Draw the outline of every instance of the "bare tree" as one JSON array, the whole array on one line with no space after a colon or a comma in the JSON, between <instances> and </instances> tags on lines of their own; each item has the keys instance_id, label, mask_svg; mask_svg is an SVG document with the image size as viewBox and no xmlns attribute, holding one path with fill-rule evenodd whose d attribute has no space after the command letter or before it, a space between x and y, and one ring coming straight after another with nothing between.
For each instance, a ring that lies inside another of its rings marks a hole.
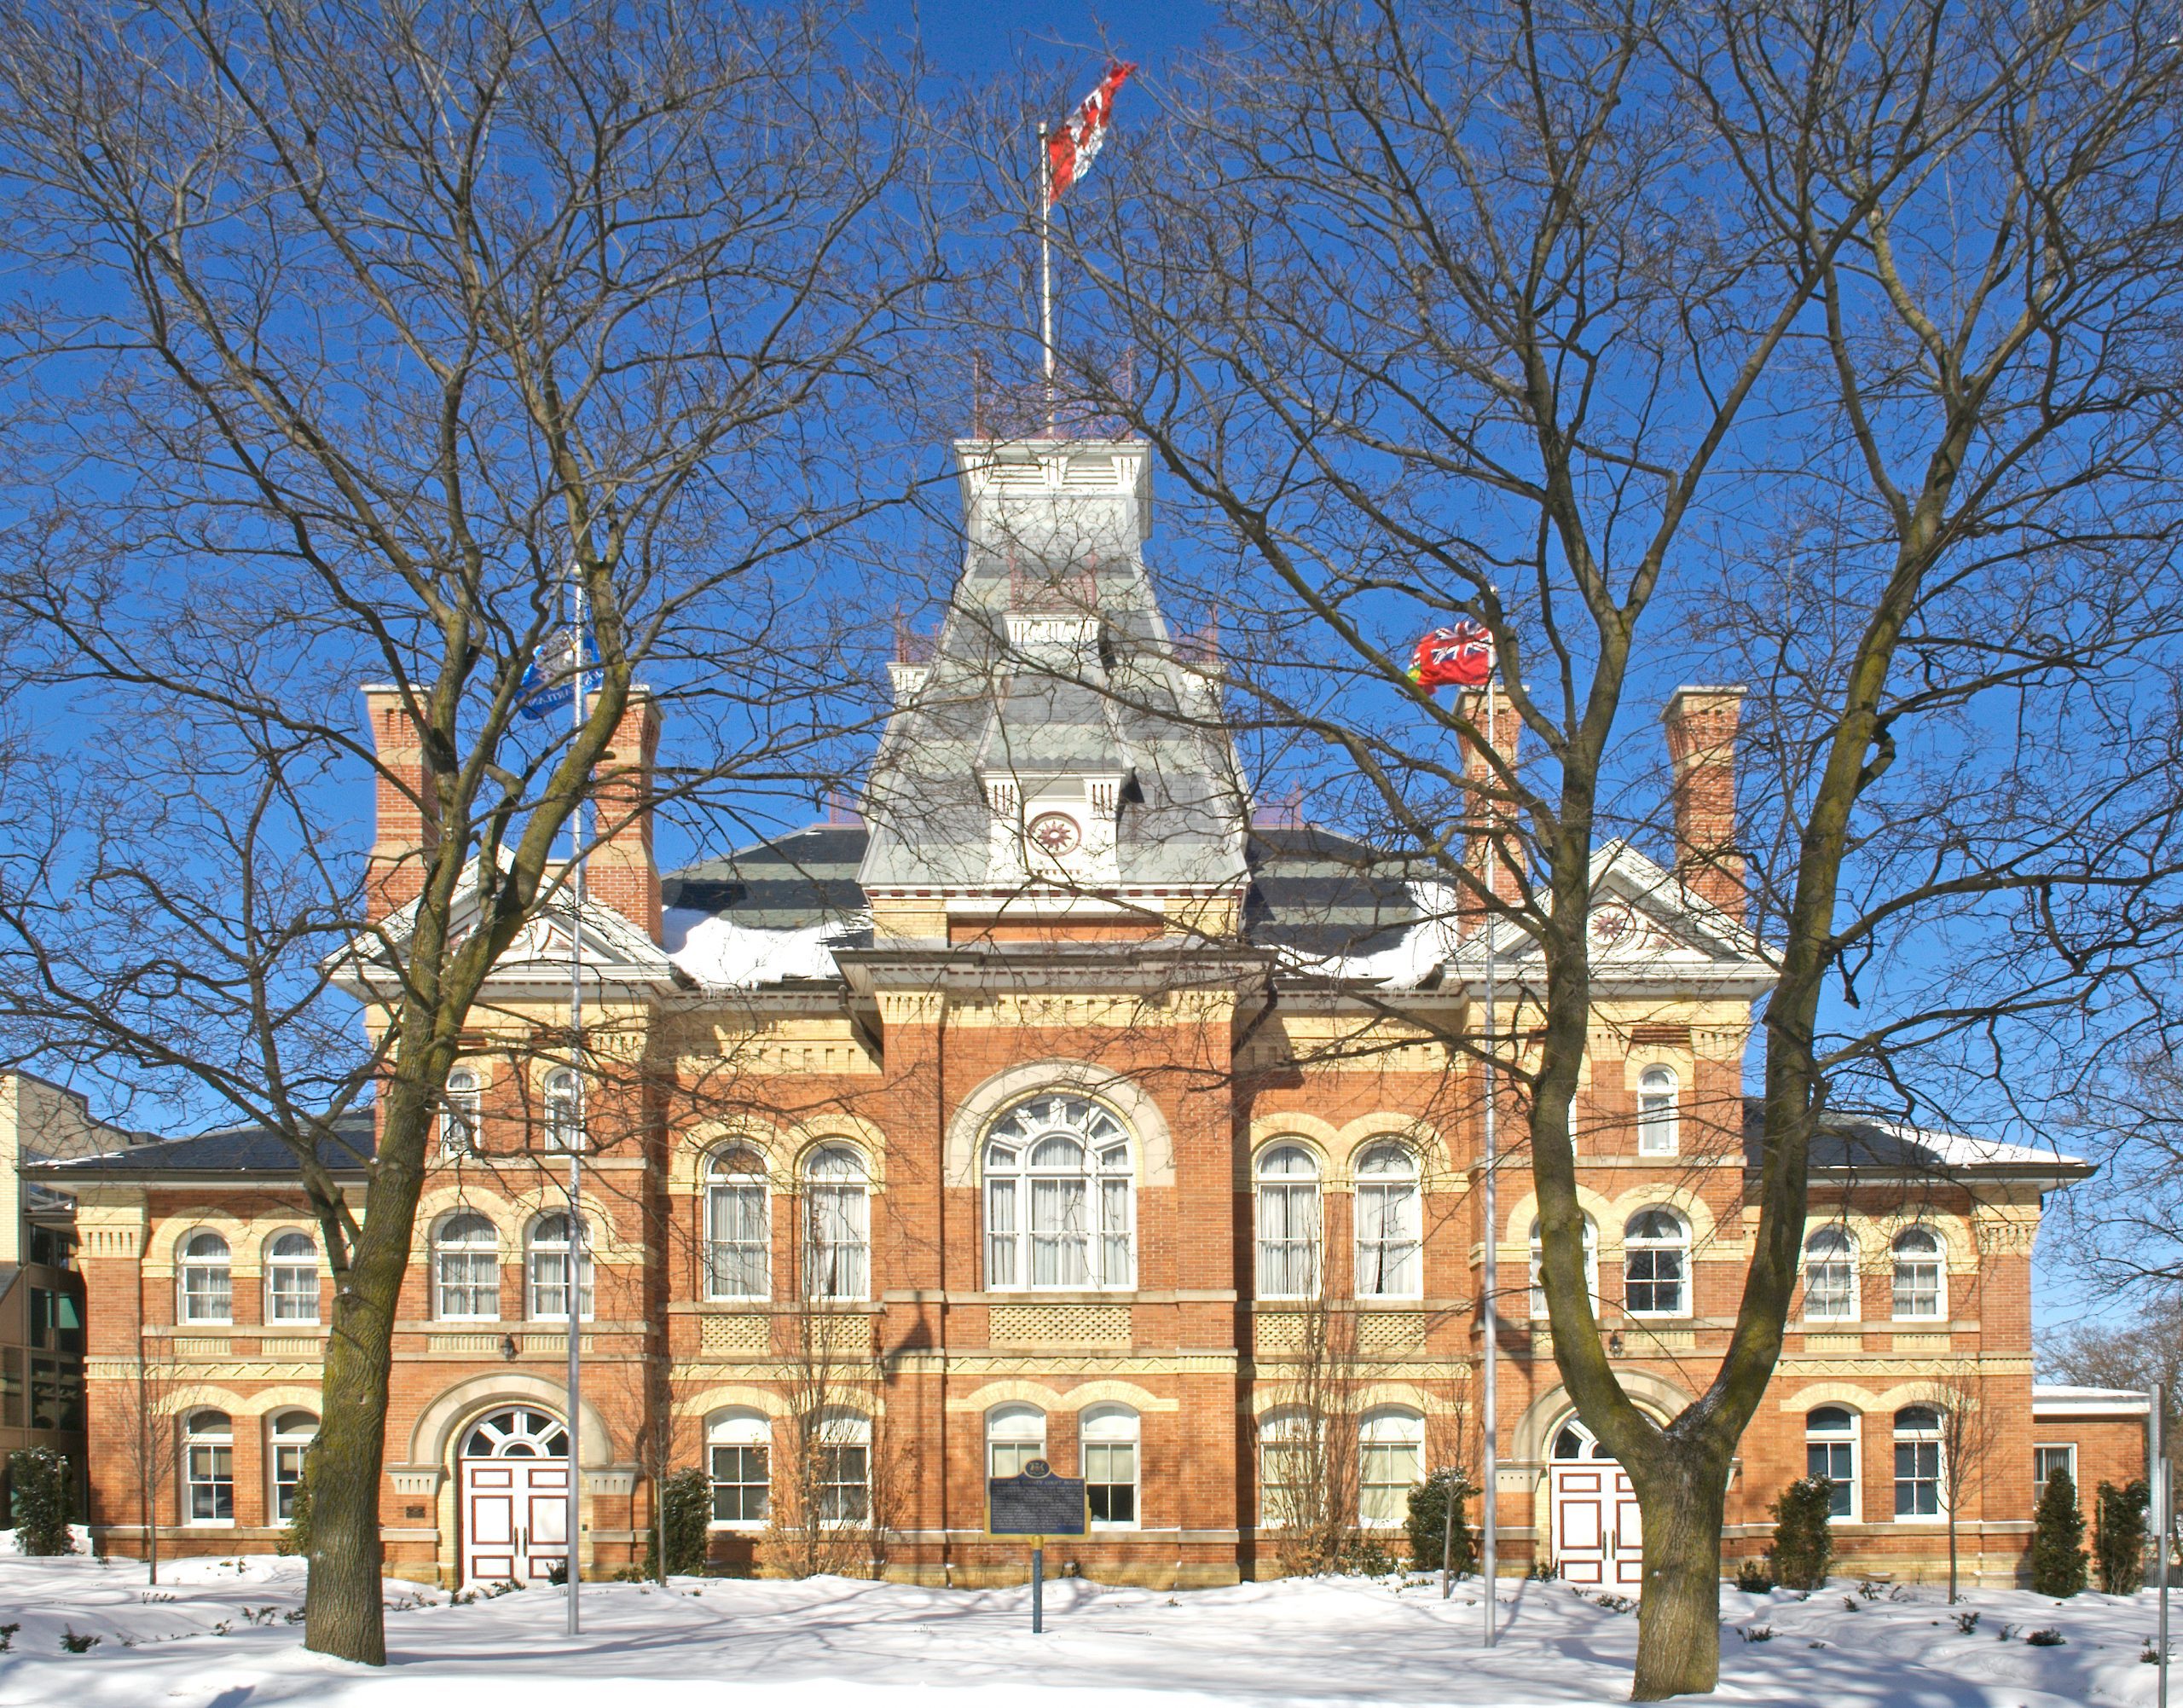
<instances>
[{"instance_id":1,"label":"bare tree","mask_svg":"<svg viewBox=\"0 0 2183 1708\"><path fill-rule=\"evenodd\" d=\"M541 908L564 905L565 832L594 778L622 781L594 838L607 844L651 803L628 798L637 673L719 756L672 785L685 798L724 780L805 798L852 701L832 658L842 629L812 600L795 624L785 607L814 580L805 554L866 515L892 475L868 444L843 447L931 258L909 157L912 105L885 68L854 59L823 7L644 14L591 4L507 14L84 4L9 9L0 55L0 175L12 204L5 483L16 510L0 605L10 633L9 700L107 737L44 744L33 794L11 797L0 929L14 1024L45 1063L132 1074L143 1090L273 1127L296 1152L334 1278L306 1642L351 1660L383 1663L378 1501L393 1319L435 1113L471 1009L495 964ZM359 777L377 783L383 842L365 882L327 822ZM570 601L588 615L597 658L573 717L525 721L535 692L567 684ZM360 1207L334 1187L343 1115L375 1099L378 1142ZM359 736L353 695L379 681L378 747ZM369 1049L359 1055L344 988L366 1000Z\"/></svg>"},{"instance_id":2,"label":"bare tree","mask_svg":"<svg viewBox=\"0 0 2183 1708\"><path fill-rule=\"evenodd\" d=\"M1284 1570L1314 1575L1350 1567L1359 1549L1360 1453L1357 1314L1321 1296L1257 1321L1262 1345L1256 1356L1277 1377L1277 1409L1263 1422L1260 1456L1262 1512L1275 1534ZM1265 1339L1277 1335L1285 1344L1265 1346Z\"/></svg>"},{"instance_id":3,"label":"bare tree","mask_svg":"<svg viewBox=\"0 0 2183 1708\"><path fill-rule=\"evenodd\" d=\"M159 1526L165 1500L177 1485L181 1450L179 1406L183 1392L171 1366L152 1361L139 1338L134 1370L120 1393L119 1438L124 1462L136 1497L149 1583L158 1583Z\"/></svg>"},{"instance_id":4,"label":"bare tree","mask_svg":"<svg viewBox=\"0 0 2183 1708\"><path fill-rule=\"evenodd\" d=\"M1940 1377L1925 1385L1925 1402L1937 1415L1940 1493L1945 1510L1948 1551L1948 1604L1957 1601L1959 1589L1959 1521L1965 1502L1972 1496L1983 1493L1994 1458L2004 1442L1999 1416L1987 1400L1982 1383L1969 1375L1956 1374Z\"/></svg>"}]
</instances>

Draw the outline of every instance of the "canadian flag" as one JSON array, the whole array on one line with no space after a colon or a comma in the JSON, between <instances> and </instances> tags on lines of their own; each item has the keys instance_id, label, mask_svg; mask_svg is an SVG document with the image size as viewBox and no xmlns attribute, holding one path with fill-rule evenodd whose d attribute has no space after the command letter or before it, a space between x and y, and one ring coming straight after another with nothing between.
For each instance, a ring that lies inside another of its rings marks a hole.
<instances>
[{"instance_id":1,"label":"canadian flag","mask_svg":"<svg viewBox=\"0 0 2183 1708\"><path fill-rule=\"evenodd\" d=\"M1070 118L1047 136L1048 167L1045 206L1049 209L1088 171L1103 143L1113 114L1115 101L1119 89L1137 67L1134 62L1114 61L1100 83L1085 97Z\"/></svg>"}]
</instances>

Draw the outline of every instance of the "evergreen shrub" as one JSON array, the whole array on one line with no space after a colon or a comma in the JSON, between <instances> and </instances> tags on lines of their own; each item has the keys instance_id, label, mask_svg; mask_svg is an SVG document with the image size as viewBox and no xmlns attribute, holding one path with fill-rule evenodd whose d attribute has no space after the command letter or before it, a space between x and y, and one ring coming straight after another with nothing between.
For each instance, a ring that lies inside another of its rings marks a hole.
<instances>
[{"instance_id":1,"label":"evergreen shrub","mask_svg":"<svg viewBox=\"0 0 2183 1708\"><path fill-rule=\"evenodd\" d=\"M2148 1482L2140 1479L2118 1486L2103 1480L2099 1485L2095 1502L2093 1554L2101 1589L2111 1595L2132 1595L2143 1586L2146 1551L2145 1519L2150 1497Z\"/></svg>"},{"instance_id":2,"label":"evergreen shrub","mask_svg":"<svg viewBox=\"0 0 2183 1708\"><path fill-rule=\"evenodd\" d=\"M1406 1525L1413 1570L1438 1571L1441 1566L1450 1499L1455 1502L1451 1557L1447 1562L1452 1575L1460 1575L1474 1569L1475 1560L1474 1544L1464 1509L1464 1502L1478 1491L1458 1467L1435 1470L1425 1481L1413 1487L1409 1497Z\"/></svg>"},{"instance_id":3,"label":"evergreen shrub","mask_svg":"<svg viewBox=\"0 0 2183 1708\"><path fill-rule=\"evenodd\" d=\"M75 1549L69 1526L73 1508L72 1472L66 1456L49 1446L14 1450L9 1456L11 1518L20 1553L36 1557L72 1554Z\"/></svg>"},{"instance_id":4,"label":"evergreen shrub","mask_svg":"<svg viewBox=\"0 0 2183 1708\"><path fill-rule=\"evenodd\" d=\"M707 1553L712 1498L710 1481L704 1469L689 1467L669 1474L661 1488L662 1515L667 1575L696 1575L704 1570Z\"/></svg>"},{"instance_id":5,"label":"evergreen shrub","mask_svg":"<svg viewBox=\"0 0 2183 1708\"><path fill-rule=\"evenodd\" d=\"M2074 1481L2065 1471L2056 1471L2047 1478L2035 1512L2031 1563L2031 1589L2037 1594L2064 1600L2082 1592L2087 1586L2087 1564L2083 1545L2085 1524L2077 1503Z\"/></svg>"},{"instance_id":6,"label":"evergreen shrub","mask_svg":"<svg viewBox=\"0 0 2183 1708\"><path fill-rule=\"evenodd\" d=\"M1833 1542L1830 1520L1833 1482L1824 1476L1802 1478L1786 1485L1770 1508L1776 1524L1769 1555L1775 1573L1784 1588L1812 1591L1824 1585L1832 1559Z\"/></svg>"}]
</instances>

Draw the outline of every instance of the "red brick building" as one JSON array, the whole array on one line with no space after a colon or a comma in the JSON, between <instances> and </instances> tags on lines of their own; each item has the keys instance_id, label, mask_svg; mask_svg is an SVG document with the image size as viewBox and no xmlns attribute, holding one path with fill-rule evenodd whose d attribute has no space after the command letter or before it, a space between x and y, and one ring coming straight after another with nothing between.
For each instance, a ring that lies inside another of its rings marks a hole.
<instances>
[{"instance_id":1,"label":"red brick building","mask_svg":"<svg viewBox=\"0 0 2183 1708\"><path fill-rule=\"evenodd\" d=\"M1280 1571L1315 1528L1376 1540L1427 1468L1477 1458L1484 1242L1499 1259L1501 1558L1514 1571L1547 1558L1574 1582L1635 1582L1634 1521L1563 1394L1526 1277L1532 1221L1520 1103L1504 1103L1498 1217L1482 1225L1477 1069L1450 1041L1482 1026L1483 944L1439 895L1328 832L1256 822L1209 661L1169 634L1144 564L1151 496L1146 449L1131 443L1039 441L960 445L968 548L958 592L929 657L894 666L899 708L875 758L860 822L822 825L662 877L645 800L659 718L641 696L617 744L582 933L588 1024L575 1055L566 1025L571 917L541 919L499 969L452 1081L399 1329L383 1505L391 1569L426 1578L532 1577L560 1558L572 1259L563 1184L568 1150L583 1150L588 1270L576 1281L587 1574L642 1558L662 1472L702 1466L712 1485L714 1560L730 1569L868 1569L958 1584L1021 1573L1021 1548L986 1536L985 1480L1035 1457L1089 1481L1092 1531L1053 1552L1103 1578L1199 1584ZM2005 1582L2019 1571L2033 1504L2030 1261L2044 1195L2088 1172L2050 1153L1844 1122L1815 1159L1807 1278L1781 1366L1734 1474L1729 1553L1758 1552L1781 1484L1822 1468L1841 1480L1841 1553L1853 1566L1916 1575L1941 1569L1943 1502L1954 1498L1972 1571ZM146 1482L128 1448L148 1404L172 1433L153 1513L171 1551L269 1549L312 1426L327 1307L301 1191L268 1135L214 1133L45 1171L77 1197L90 1303L94 1522L110 1549L139 1547ZM1604 1327L1632 1394L1665 1414L1703 1388L1733 1319L1750 1240L1743 1081L1752 1011L1773 976L1733 877L1613 845L1597 860L1598 1010L1575 1115ZM1685 688L1665 709L1680 857L1734 842L1735 689ZM391 912L428 825L384 786L371 881ZM1991 1420L1989 1458L1962 1479L1941 1464L1936 1408L1951 1404ZM416 763L394 702L367 690L383 761ZM1503 992L1520 984L1521 945L1503 943Z\"/></svg>"}]
</instances>

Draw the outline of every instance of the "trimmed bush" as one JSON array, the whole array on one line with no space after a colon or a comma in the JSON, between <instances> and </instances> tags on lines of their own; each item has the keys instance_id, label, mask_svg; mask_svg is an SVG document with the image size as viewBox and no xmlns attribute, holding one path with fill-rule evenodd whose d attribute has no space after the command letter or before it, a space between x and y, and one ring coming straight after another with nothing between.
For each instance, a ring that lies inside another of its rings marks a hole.
<instances>
[{"instance_id":1,"label":"trimmed bush","mask_svg":"<svg viewBox=\"0 0 2183 1708\"><path fill-rule=\"evenodd\" d=\"M1788 1484L1770 1507L1776 1526L1769 1556L1775 1573L1783 1588L1811 1591L1823 1587L1832 1560L1833 1536L1830 1520L1833 1482L1823 1476L1802 1478Z\"/></svg>"},{"instance_id":2,"label":"trimmed bush","mask_svg":"<svg viewBox=\"0 0 2183 1708\"><path fill-rule=\"evenodd\" d=\"M69 1555L75 1550L69 1527L73 1507L72 1473L67 1457L50 1447L13 1450L9 1456L11 1518L20 1553L36 1557Z\"/></svg>"},{"instance_id":3,"label":"trimmed bush","mask_svg":"<svg viewBox=\"0 0 2183 1708\"><path fill-rule=\"evenodd\" d=\"M1456 1576L1473 1570L1475 1560L1474 1541L1462 1505L1478 1491L1459 1468L1439 1469L1411 1490L1408 1502L1406 1526L1413 1570L1438 1571L1442 1566L1444 1543L1449 1537L1447 1524L1450 1499L1455 1501L1450 1567Z\"/></svg>"},{"instance_id":4,"label":"trimmed bush","mask_svg":"<svg viewBox=\"0 0 2183 1708\"><path fill-rule=\"evenodd\" d=\"M709 1478L702 1468L688 1468L670 1474L661 1486L662 1527L664 1535L665 1572L669 1575L693 1575L703 1572L706 1559L712 1495Z\"/></svg>"},{"instance_id":5,"label":"trimmed bush","mask_svg":"<svg viewBox=\"0 0 2183 1708\"><path fill-rule=\"evenodd\" d=\"M2035 1593L2063 1600L2082 1592L2087 1587L2087 1563L2083 1548L2084 1520L2077 1504L2074 1482L2066 1472L2058 1471L2048 1477L2035 1512L2031 1564L2031 1588Z\"/></svg>"},{"instance_id":6,"label":"trimmed bush","mask_svg":"<svg viewBox=\"0 0 2183 1708\"><path fill-rule=\"evenodd\" d=\"M2103 1480L2099 1485L2095 1502L2093 1556L2101 1589L2113 1595L2133 1595L2143 1586L2146 1549L2145 1520L2150 1493L2147 1482L2141 1479L2118 1486Z\"/></svg>"}]
</instances>

